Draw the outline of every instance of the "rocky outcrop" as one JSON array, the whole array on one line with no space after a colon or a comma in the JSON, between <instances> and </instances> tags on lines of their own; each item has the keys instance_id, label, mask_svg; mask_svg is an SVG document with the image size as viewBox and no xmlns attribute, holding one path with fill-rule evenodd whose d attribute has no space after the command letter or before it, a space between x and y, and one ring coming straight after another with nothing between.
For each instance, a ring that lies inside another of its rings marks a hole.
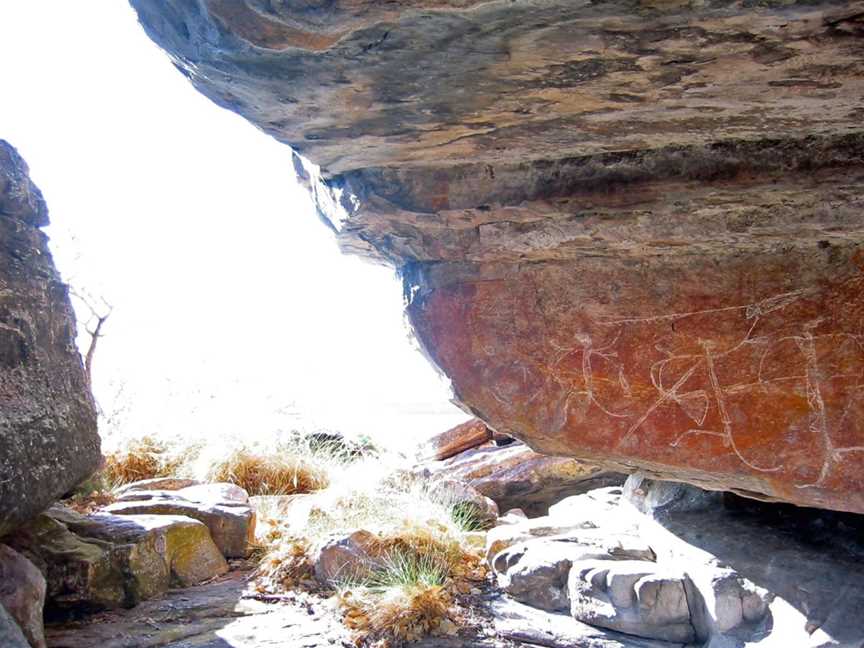
<instances>
[{"instance_id":1,"label":"rocky outcrop","mask_svg":"<svg viewBox=\"0 0 864 648\"><path fill-rule=\"evenodd\" d=\"M664 484L633 476L624 489L603 489L566 499L549 510L551 515L495 528L487 535L487 559L502 589L512 598L546 614L549 628L566 627L568 619L646 639L682 644L729 648L759 645L796 646L858 646L864 639L864 624L855 610L864 603L863 549L860 516L749 502L731 495L722 499L682 484Z\"/></svg>"},{"instance_id":2,"label":"rocky outcrop","mask_svg":"<svg viewBox=\"0 0 864 648\"><path fill-rule=\"evenodd\" d=\"M48 212L41 194L29 178L27 166L12 146L0 139L0 477L0 536L37 514L95 471L101 458L95 411L80 356L75 345L76 325L67 290L54 266L47 244L47 238L40 228L48 224Z\"/></svg>"},{"instance_id":3,"label":"rocky outcrop","mask_svg":"<svg viewBox=\"0 0 864 648\"><path fill-rule=\"evenodd\" d=\"M625 476L571 458L547 456L538 453L521 443L511 443L502 447L490 444L470 449L443 461L422 464L418 473L440 479L454 480L464 482L495 502L501 511L517 508L530 515L545 515L551 505L566 497L583 493L593 489L623 483Z\"/></svg>"},{"instance_id":4,"label":"rocky outcrop","mask_svg":"<svg viewBox=\"0 0 864 648\"><path fill-rule=\"evenodd\" d=\"M131 0L145 29L200 91L295 149L297 170L344 249L394 264L403 274L410 321L430 357L452 379L457 398L499 432L517 437L543 453L573 456L627 472L639 467L652 474L763 498L864 513L864 422L862 326L864 133L860 100L864 87L864 2L835 0L748 3L729 0L699 2L527 0L427 0L423 2L357 2Z\"/></svg>"},{"instance_id":5,"label":"rocky outcrop","mask_svg":"<svg viewBox=\"0 0 864 648\"><path fill-rule=\"evenodd\" d=\"M247 493L235 485L214 483L193 485L176 490L127 490L119 495L117 501L105 507L102 512L113 515L156 515L183 516L200 521L206 525L215 544L225 558L246 558L255 537L256 515L249 503Z\"/></svg>"},{"instance_id":6,"label":"rocky outcrop","mask_svg":"<svg viewBox=\"0 0 864 648\"><path fill-rule=\"evenodd\" d=\"M53 613L75 613L131 606L162 593L172 586L187 587L227 572L228 565L211 538L205 524L187 517L164 515L113 515L102 513L84 516L56 505L6 538L12 547L29 558L44 575L47 583L47 607Z\"/></svg>"}]
</instances>

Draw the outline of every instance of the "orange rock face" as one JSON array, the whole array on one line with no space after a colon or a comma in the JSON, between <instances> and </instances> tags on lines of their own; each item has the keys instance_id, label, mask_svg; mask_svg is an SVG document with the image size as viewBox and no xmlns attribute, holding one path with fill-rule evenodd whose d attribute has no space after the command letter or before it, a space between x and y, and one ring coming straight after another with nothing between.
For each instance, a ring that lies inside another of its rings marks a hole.
<instances>
[{"instance_id":1,"label":"orange rock face","mask_svg":"<svg viewBox=\"0 0 864 648\"><path fill-rule=\"evenodd\" d=\"M827 251L821 255L742 258L720 264L707 259L666 262L654 273L647 261L639 264L605 259L576 264L527 266L516 271L479 267L453 285L432 275L433 289L412 303L409 310L417 331L440 366L451 376L461 399L471 404L497 429L528 440L538 450L576 456L626 468L635 466L709 487L730 489L751 496L847 510L864 509L864 253L844 257Z\"/></svg>"}]
</instances>

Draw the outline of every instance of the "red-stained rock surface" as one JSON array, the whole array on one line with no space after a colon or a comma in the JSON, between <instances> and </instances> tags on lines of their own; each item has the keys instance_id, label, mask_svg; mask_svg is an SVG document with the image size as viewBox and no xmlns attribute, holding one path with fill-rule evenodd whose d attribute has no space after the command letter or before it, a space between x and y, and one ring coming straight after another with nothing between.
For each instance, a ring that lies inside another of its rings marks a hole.
<instances>
[{"instance_id":1,"label":"red-stained rock surface","mask_svg":"<svg viewBox=\"0 0 864 648\"><path fill-rule=\"evenodd\" d=\"M864 270L864 1L786 2L574 2L570 0L471 0L299 2L132 0L145 29L170 55L198 89L294 149L296 170L343 249L390 263L402 272L410 320L425 351L452 380L458 400L497 431L522 439L536 450L585 459L622 472L640 468L655 476L805 505L864 512L864 430L862 426Z\"/></svg>"},{"instance_id":2,"label":"red-stained rock surface","mask_svg":"<svg viewBox=\"0 0 864 648\"><path fill-rule=\"evenodd\" d=\"M862 323L864 311L864 254L822 262L818 257L742 258L722 264L697 258L659 267L608 260L582 263L576 274L593 279L587 284L573 282L574 267L547 265L500 273L485 269L454 284L441 285L410 305L412 320L434 358L453 380L460 399L471 404L499 430L527 438L535 448L554 454L566 453L626 468L636 464L655 472L714 487L839 509L864 510L864 413ZM616 291L614 301L608 299L610 286Z\"/></svg>"}]
</instances>

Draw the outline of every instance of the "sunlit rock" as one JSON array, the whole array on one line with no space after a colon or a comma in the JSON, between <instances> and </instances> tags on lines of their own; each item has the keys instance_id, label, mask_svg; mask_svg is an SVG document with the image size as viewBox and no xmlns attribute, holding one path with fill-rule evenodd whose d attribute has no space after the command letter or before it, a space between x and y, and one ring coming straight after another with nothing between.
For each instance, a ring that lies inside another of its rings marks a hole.
<instances>
[{"instance_id":1,"label":"sunlit rock","mask_svg":"<svg viewBox=\"0 0 864 648\"><path fill-rule=\"evenodd\" d=\"M226 558L242 558L246 557L255 538L256 514L248 502L249 498L244 490L232 484L213 483L193 485L174 491L158 490L129 491L119 496L118 501L104 508L104 512L113 515L159 515L184 516L200 521L206 525L215 544Z\"/></svg>"}]
</instances>

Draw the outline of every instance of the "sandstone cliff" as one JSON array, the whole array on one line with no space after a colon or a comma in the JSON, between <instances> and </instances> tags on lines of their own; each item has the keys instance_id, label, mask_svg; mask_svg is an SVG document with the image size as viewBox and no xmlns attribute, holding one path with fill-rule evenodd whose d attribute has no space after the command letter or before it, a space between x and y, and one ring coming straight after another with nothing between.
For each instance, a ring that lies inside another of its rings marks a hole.
<instances>
[{"instance_id":1,"label":"sandstone cliff","mask_svg":"<svg viewBox=\"0 0 864 648\"><path fill-rule=\"evenodd\" d=\"M409 317L428 354L452 379L457 397L498 431L523 439L536 449L761 498L864 512L864 321L864 217L864 104L864 2L615 0L599 3L565 0L425 0L414 2L263 0L131 0L145 29L200 91L293 148L298 172L345 249L393 264L403 272Z\"/></svg>"},{"instance_id":2,"label":"sandstone cliff","mask_svg":"<svg viewBox=\"0 0 864 648\"><path fill-rule=\"evenodd\" d=\"M47 247L47 237L39 228L48 223L47 208L40 192L31 182L26 165L12 146L0 139L0 536L45 509L67 491L95 471L101 458L94 405L75 343L75 321L66 285L62 283Z\"/></svg>"}]
</instances>

